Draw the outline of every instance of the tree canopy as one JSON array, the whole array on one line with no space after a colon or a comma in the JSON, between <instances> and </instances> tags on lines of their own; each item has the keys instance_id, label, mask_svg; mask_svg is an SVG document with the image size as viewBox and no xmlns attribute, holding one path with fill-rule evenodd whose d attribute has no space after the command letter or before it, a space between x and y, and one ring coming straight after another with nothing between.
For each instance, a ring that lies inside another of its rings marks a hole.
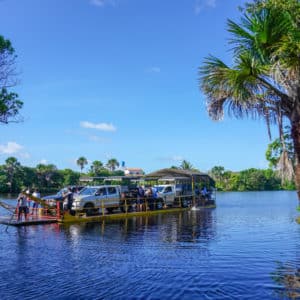
<instances>
[{"instance_id":1,"label":"tree canopy","mask_svg":"<svg viewBox=\"0 0 300 300\"><path fill-rule=\"evenodd\" d=\"M240 22L228 21L227 25L231 38L229 42L232 49L232 56L233 66L230 66L215 56L207 56L199 70L200 78L200 87L207 99L207 109L210 116L213 120L221 120L226 110L230 116L239 118L248 117L265 119L270 134L270 124L278 124L279 134L282 141L284 121L289 123L294 146L296 163L296 181L300 198L300 71L300 21L300 3L296 0L266 0L247 3L241 14ZM290 171L292 167L285 148L282 154L282 168Z\"/></svg>"},{"instance_id":2,"label":"tree canopy","mask_svg":"<svg viewBox=\"0 0 300 300\"><path fill-rule=\"evenodd\" d=\"M18 122L22 120L20 116L19 112L23 105L23 102L19 98L17 94L8 90L18 83L17 77L16 66L16 58L15 51L11 44L11 42L0 35L0 123L5 124L12 122Z\"/></svg>"}]
</instances>

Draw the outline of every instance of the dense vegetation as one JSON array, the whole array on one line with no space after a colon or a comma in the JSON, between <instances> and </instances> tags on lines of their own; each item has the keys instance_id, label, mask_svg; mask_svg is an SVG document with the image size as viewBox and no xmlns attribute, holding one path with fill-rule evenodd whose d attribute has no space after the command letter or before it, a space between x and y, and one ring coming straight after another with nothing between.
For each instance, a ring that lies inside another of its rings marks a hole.
<instances>
[{"instance_id":1,"label":"dense vegetation","mask_svg":"<svg viewBox=\"0 0 300 300\"><path fill-rule=\"evenodd\" d=\"M216 182L216 186L218 190L225 191L252 191L275 190L294 190L295 186L294 181L285 180L282 182L281 178L277 172L271 169L258 169L252 168L244 170L237 172L230 171L221 166L216 166L209 172Z\"/></svg>"},{"instance_id":2,"label":"dense vegetation","mask_svg":"<svg viewBox=\"0 0 300 300\"><path fill-rule=\"evenodd\" d=\"M15 157L8 157L6 160L4 165L0 165L0 193L16 193L25 188L36 188L43 193L50 193L58 191L61 188L65 186L78 185L80 176L104 176L106 177L111 176L124 175L123 171L117 170L110 170L99 161L92 162L90 168L86 173L82 173L83 168L81 168L81 164L79 164L81 172L77 172L70 169L59 170L54 164L39 164L35 167L22 166ZM111 166L111 161L108 165ZM81 162L83 157L81 157Z\"/></svg>"},{"instance_id":3,"label":"dense vegetation","mask_svg":"<svg viewBox=\"0 0 300 300\"><path fill-rule=\"evenodd\" d=\"M79 184L79 178L82 176L101 176L106 177L113 176L124 175L124 171L117 170L111 166L113 161L114 166L119 165L115 159L109 160L105 167L101 161L97 160L91 163L89 170L85 173L82 172L81 164L79 164L81 172L77 172L70 169L59 170L54 164L39 164L35 167L22 166L15 157L6 158L5 165L0 165L0 193L17 193L23 188L36 188L44 194L56 192L62 187ZM277 172L271 169L263 170L253 168L237 172L230 171L220 166L215 166L208 173L215 179L218 190L225 191L251 191L291 189L295 189L294 183L290 181L282 181ZM186 169L193 169L191 164L185 160L185 163L180 165L179 168Z\"/></svg>"}]
</instances>

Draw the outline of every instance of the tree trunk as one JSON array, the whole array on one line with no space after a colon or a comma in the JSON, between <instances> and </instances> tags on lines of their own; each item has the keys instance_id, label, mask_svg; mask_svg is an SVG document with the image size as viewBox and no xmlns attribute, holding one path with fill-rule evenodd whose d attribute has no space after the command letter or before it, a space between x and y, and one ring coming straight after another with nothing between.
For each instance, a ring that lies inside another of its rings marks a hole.
<instances>
[{"instance_id":1,"label":"tree trunk","mask_svg":"<svg viewBox=\"0 0 300 300\"><path fill-rule=\"evenodd\" d=\"M300 114L296 114L298 115L296 118L294 114L292 121L291 119L291 134L293 141L294 145L295 159L295 182L297 190L298 198L299 202L300 200Z\"/></svg>"}]
</instances>

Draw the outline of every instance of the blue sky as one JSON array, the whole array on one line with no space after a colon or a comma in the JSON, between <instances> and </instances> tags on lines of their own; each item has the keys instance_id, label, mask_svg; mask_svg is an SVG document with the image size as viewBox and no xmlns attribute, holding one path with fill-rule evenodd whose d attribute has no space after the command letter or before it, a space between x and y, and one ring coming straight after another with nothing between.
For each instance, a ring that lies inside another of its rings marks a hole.
<instances>
[{"instance_id":1,"label":"blue sky","mask_svg":"<svg viewBox=\"0 0 300 300\"><path fill-rule=\"evenodd\" d=\"M1 0L0 5L1 14L0 25L0 34L11 40L17 52L20 84L14 88L24 102L22 113L25 122L0 127L0 165L10 156L15 156L24 165L35 166L39 163L53 163L59 168L71 168L78 171L75 161L80 156L85 156L89 161L98 160L105 162L110 158L116 158L120 161L125 161L128 167L141 167L147 172L173 165L179 165L182 159L186 159L202 171L207 171L217 164L231 170L239 170L252 167L263 168L267 166L264 155L269 140L263 121L237 120L227 117L221 122L214 122L207 116L204 95L199 91L197 69L208 54L214 54L230 64L231 60L226 29L226 18L237 20L239 15L238 6L245 2L241 0L89 0Z\"/></svg>"}]
</instances>

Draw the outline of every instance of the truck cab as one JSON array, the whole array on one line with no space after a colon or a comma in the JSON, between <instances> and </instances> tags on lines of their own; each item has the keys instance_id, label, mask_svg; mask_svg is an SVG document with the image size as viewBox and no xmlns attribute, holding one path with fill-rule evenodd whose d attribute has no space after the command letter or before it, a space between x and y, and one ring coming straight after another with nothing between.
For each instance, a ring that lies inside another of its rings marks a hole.
<instances>
[{"instance_id":1,"label":"truck cab","mask_svg":"<svg viewBox=\"0 0 300 300\"><path fill-rule=\"evenodd\" d=\"M164 203L164 204L169 206L173 205L175 200L176 194L176 189L175 185L157 185L153 187L155 187L157 191L158 197L159 198L163 199Z\"/></svg>"},{"instance_id":2,"label":"truck cab","mask_svg":"<svg viewBox=\"0 0 300 300\"><path fill-rule=\"evenodd\" d=\"M103 209L107 209L110 213L114 209L119 208L121 189L121 187L116 185L102 185L100 186L88 186L83 189L76 195L74 197L72 208L73 211L82 211L89 215L95 214L99 212Z\"/></svg>"}]
</instances>

